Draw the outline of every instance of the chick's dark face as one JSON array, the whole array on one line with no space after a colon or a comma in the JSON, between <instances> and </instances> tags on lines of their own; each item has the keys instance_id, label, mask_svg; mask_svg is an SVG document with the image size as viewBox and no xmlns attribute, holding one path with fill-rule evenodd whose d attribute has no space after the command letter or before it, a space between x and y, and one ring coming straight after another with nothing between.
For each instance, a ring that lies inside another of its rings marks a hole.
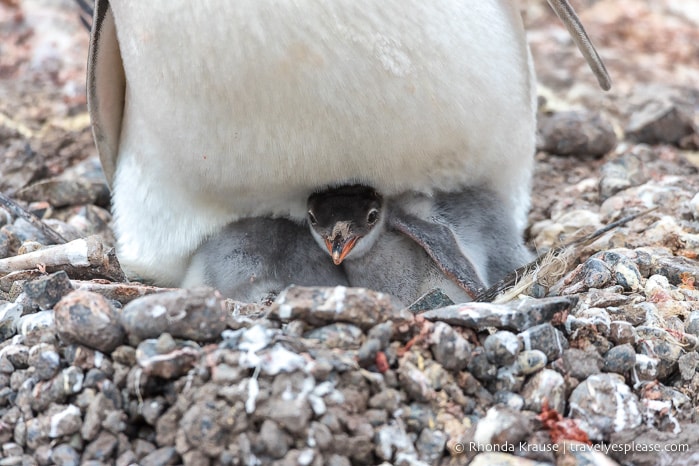
<instances>
[{"instance_id":1,"label":"chick's dark face","mask_svg":"<svg viewBox=\"0 0 699 466\"><path fill-rule=\"evenodd\" d=\"M307 217L312 230L317 234L324 243L335 264L339 265L355 247L359 241L369 233L380 222L382 214L382 198L374 189L360 185L352 185L332 188L312 194L308 200L308 212Z\"/></svg>"}]
</instances>

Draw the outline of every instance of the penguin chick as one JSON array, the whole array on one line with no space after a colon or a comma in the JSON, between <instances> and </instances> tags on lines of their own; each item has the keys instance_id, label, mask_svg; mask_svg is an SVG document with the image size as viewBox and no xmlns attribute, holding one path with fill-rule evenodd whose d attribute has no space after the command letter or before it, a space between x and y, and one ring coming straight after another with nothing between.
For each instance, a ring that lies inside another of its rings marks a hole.
<instances>
[{"instance_id":1,"label":"penguin chick","mask_svg":"<svg viewBox=\"0 0 699 466\"><path fill-rule=\"evenodd\" d=\"M372 188L361 185L347 185L316 192L310 195L307 203L308 209L307 216L312 236L320 246L329 252L335 265L340 265L347 257L359 257L369 251L384 229L385 215L382 196Z\"/></svg>"},{"instance_id":2,"label":"penguin chick","mask_svg":"<svg viewBox=\"0 0 699 466\"><path fill-rule=\"evenodd\" d=\"M348 285L344 271L327 260L327 255L317 247L304 226L287 219L251 218L232 223L200 246L193 255L183 282L183 288L204 285L215 287L226 297L245 302L261 302L278 293L291 284L306 286L323 286Z\"/></svg>"},{"instance_id":3,"label":"penguin chick","mask_svg":"<svg viewBox=\"0 0 699 466\"><path fill-rule=\"evenodd\" d=\"M430 199L414 193L406 194L390 200L390 205L386 205L382 196L370 186L353 185L327 189L313 194L308 199L308 218L311 234L322 249L327 249L336 265L343 264L351 285L368 287L393 294L406 304L435 287L443 288L455 301L471 300L484 289L487 278L496 279L525 262L526 252L514 228L507 228L508 218L493 201L489 204L482 201L492 199L492 193L483 195L471 190L454 193L441 193ZM485 220L481 212L470 212L475 208L490 210L495 213L494 217L503 216L501 220ZM511 245L522 245L520 254L505 258L498 256L509 253ZM490 235L497 239L491 242L481 231L491 226L498 230ZM459 210L460 215L452 215L452 210Z\"/></svg>"}]
</instances>

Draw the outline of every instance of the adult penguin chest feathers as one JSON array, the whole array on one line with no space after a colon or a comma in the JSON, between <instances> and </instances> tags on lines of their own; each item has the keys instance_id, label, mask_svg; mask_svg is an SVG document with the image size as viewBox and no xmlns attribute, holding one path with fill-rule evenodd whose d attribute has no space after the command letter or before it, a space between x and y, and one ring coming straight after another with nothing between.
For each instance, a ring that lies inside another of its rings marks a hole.
<instances>
[{"instance_id":1,"label":"adult penguin chest feathers","mask_svg":"<svg viewBox=\"0 0 699 466\"><path fill-rule=\"evenodd\" d=\"M198 2L158 2L112 1L127 84L126 105L119 151L196 194L205 183L207 199L240 216L275 214L303 217L305 205L289 206L289 198L308 194L309 187L348 180L363 181L389 195L410 189L430 192L436 184L445 191L488 178L494 183L526 179L531 159L533 131L532 84L519 16L507 2L399 1L278 2L251 0L240 2L215 2L215 11Z\"/></svg>"},{"instance_id":2,"label":"adult penguin chest feathers","mask_svg":"<svg viewBox=\"0 0 699 466\"><path fill-rule=\"evenodd\" d=\"M419 192L448 191L471 185L489 185L523 227L528 204L535 131L534 79L518 8L511 0L437 0L357 0L280 2L260 0L190 2L182 0L154 1L117 0L97 3L103 14L101 37L94 34L89 88L95 135L106 174L113 182L115 225L121 263L147 277L158 276L161 283L176 283L188 256L204 239L235 219L257 216L283 216L303 220L306 198L319 186L347 183L364 183L389 196L410 190ZM106 45L110 33L115 36L115 46Z\"/></svg>"}]
</instances>

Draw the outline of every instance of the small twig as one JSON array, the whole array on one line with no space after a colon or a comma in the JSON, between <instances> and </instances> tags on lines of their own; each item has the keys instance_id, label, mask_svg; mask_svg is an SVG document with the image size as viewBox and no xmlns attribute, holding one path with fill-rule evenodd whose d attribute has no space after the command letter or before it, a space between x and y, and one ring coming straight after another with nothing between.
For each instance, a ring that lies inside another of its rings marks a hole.
<instances>
[{"instance_id":1,"label":"small twig","mask_svg":"<svg viewBox=\"0 0 699 466\"><path fill-rule=\"evenodd\" d=\"M103 278L115 281L125 281L125 276L119 265L112 248L106 248L102 243L100 238L96 236L90 236L83 239L78 239L71 242L41 249L21 255L0 259L0 276L23 270L32 270L40 267L48 273L60 270L65 270L71 278Z\"/></svg>"},{"instance_id":2,"label":"small twig","mask_svg":"<svg viewBox=\"0 0 699 466\"><path fill-rule=\"evenodd\" d=\"M68 241L34 214L28 211L2 193L0 193L0 205L8 211L12 215L23 219L39 230L52 244L64 244Z\"/></svg>"},{"instance_id":3,"label":"small twig","mask_svg":"<svg viewBox=\"0 0 699 466\"><path fill-rule=\"evenodd\" d=\"M137 283L118 283L89 280L71 280L74 289L79 290L85 290L100 294L110 300L114 300L124 304L129 302L142 296L174 290L171 288L163 288Z\"/></svg>"},{"instance_id":4,"label":"small twig","mask_svg":"<svg viewBox=\"0 0 699 466\"><path fill-rule=\"evenodd\" d=\"M589 244L606 233L637 218L644 216L651 212L655 211L658 207L654 207L634 214L624 217L601 228L590 234L572 240L545 253L540 255L532 261L514 271L477 296L476 301L492 302L500 294L512 288L516 287L520 288L520 283L526 277L532 277L532 283L533 283L534 272L542 268L546 265L560 269L564 274L567 270L567 266L574 250L577 246ZM528 287L531 283L527 283L523 288Z\"/></svg>"}]
</instances>

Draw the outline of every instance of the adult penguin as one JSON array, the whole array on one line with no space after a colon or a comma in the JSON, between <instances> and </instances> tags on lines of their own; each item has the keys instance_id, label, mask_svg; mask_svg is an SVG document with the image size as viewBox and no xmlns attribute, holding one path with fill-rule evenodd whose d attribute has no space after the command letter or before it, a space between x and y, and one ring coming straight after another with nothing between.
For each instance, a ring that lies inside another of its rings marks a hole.
<instances>
[{"instance_id":1,"label":"adult penguin","mask_svg":"<svg viewBox=\"0 0 699 466\"><path fill-rule=\"evenodd\" d=\"M130 271L164 286L180 284L193 251L206 239L231 222L250 217L283 217L303 221L307 197L319 186L361 182L390 197L407 191L423 193L458 191L470 186L485 186L522 231L528 206L535 133L535 80L517 3L509 0L437 0L359 0L275 2L268 0L150 1L98 0L95 5L88 71L88 102L95 138L105 173L113 188L114 227L121 263Z\"/></svg>"}]
</instances>

